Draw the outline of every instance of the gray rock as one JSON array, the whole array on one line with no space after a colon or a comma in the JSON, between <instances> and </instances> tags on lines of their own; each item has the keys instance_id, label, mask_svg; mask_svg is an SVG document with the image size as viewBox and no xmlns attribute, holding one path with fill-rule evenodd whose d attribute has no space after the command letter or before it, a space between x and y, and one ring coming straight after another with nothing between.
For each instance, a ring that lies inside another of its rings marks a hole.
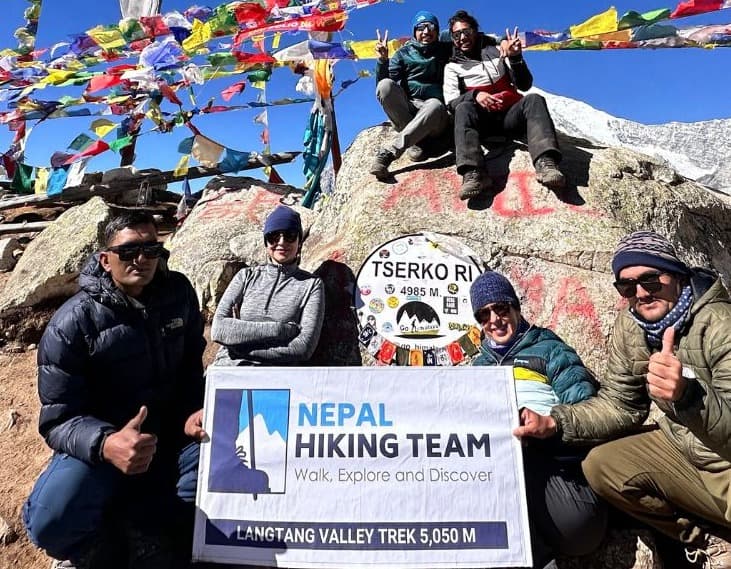
<instances>
[{"instance_id":1,"label":"gray rock","mask_svg":"<svg viewBox=\"0 0 731 569\"><path fill-rule=\"evenodd\" d=\"M12 271L16 264L16 258L14 254L20 247L19 243L16 239L11 237L11 238L0 239L0 272Z\"/></svg>"},{"instance_id":2,"label":"gray rock","mask_svg":"<svg viewBox=\"0 0 731 569\"><path fill-rule=\"evenodd\" d=\"M5 546L10 544L17 540L18 536L17 533L1 515L0 517L0 546Z\"/></svg>"},{"instance_id":3,"label":"gray rock","mask_svg":"<svg viewBox=\"0 0 731 569\"><path fill-rule=\"evenodd\" d=\"M70 209L62 215L29 244L0 295L0 317L4 317L19 309L36 305L48 299L71 296L77 289L77 276L88 256L102 244L104 227L111 217L111 211L100 197L94 197L84 204Z\"/></svg>"},{"instance_id":4,"label":"gray rock","mask_svg":"<svg viewBox=\"0 0 731 569\"><path fill-rule=\"evenodd\" d=\"M293 187L265 183L255 179L220 176L211 181L203 195L170 242L170 268L183 272L193 284L198 294L202 308L212 312L229 282L241 267L264 262L265 256L262 229L264 219L278 204L293 202L287 196L300 191ZM312 211L294 206L301 213L306 232L314 216Z\"/></svg>"},{"instance_id":5,"label":"gray rock","mask_svg":"<svg viewBox=\"0 0 731 569\"><path fill-rule=\"evenodd\" d=\"M415 166L402 157L390 167L394 177L391 183L380 183L367 172L375 149L383 145L391 133L390 127L379 126L361 132L345 155L335 192L318 204L319 213L312 228L305 263L310 270L326 259L335 259L348 265L355 273L373 248L397 236L426 230L452 236L479 253L489 267L505 273L515 285L522 302L523 313L529 321L551 328L575 348L601 378L606 357L606 344L621 301L612 286L611 257L619 238L636 229L652 229L669 237L689 264L710 266L721 272L728 286L731 275L731 207L728 200L678 176L661 161L625 149L599 148L565 136L560 139L564 157L561 166L570 182L566 190L556 194L537 183L529 155L521 144L493 147L485 163L495 183L495 196L463 202L458 199L460 178L456 175L451 154Z\"/></svg>"}]
</instances>

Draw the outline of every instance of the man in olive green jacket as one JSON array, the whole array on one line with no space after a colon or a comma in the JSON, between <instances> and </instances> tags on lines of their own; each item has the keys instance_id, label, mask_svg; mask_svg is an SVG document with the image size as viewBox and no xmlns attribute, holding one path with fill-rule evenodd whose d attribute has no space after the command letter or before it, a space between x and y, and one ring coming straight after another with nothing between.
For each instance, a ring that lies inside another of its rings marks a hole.
<instances>
[{"instance_id":1,"label":"man in olive green jacket","mask_svg":"<svg viewBox=\"0 0 731 569\"><path fill-rule=\"evenodd\" d=\"M685 545L689 561L704 560L704 567L731 568L731 299L718 276L705 269L690 269L679 259L671 243L654 232L640 230L621 239L612 262L618 293L629 300L629 308L620 313L615 323L607 367L598 396L572 406L556 405L548 415L529 414L514 434L542 438L560 435L563 441L576 444L604 442L626 434L631 435L594 448L583 463L584 474L595 491L617 507ZM658 429L636 434L648 415L651 400L656 403L663 415L657 420Z\"/></svg>"}]
</instances>

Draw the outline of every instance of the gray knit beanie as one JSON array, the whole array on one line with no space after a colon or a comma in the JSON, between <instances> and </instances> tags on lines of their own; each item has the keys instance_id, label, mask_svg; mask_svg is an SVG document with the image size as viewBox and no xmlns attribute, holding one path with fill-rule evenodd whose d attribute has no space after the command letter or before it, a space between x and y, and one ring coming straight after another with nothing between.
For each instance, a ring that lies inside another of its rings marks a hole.
<instances>
[{"instance_id":1,"label":"gray knit beanie","mask_svg":"<svg viewBox=\"0 0 731 569\"><path fill-rule=\"evenodd\" d=\"M506 302L520 309L520 303L516 293L512 285L505 276L494 271L488 271L478 276L471 286L470 291L471 302L473 314L476 314L478 310L488 304L500 302Z\"/></svg>"},{"instance_id":2,"label":"gray knit beanie","mask_svg":"<svg viewBox=\"0 0 731 569\"><path fill-rule=\"evenodd\" d=\"M628 235L621 239L615 251L612 263L612 270L617 280L621 270L629 266L648 266L672 273L686 275L690 273L688 266L680 260L674 247L666 238L652 231L638 231Z\"/></svg>"}]
</instances>

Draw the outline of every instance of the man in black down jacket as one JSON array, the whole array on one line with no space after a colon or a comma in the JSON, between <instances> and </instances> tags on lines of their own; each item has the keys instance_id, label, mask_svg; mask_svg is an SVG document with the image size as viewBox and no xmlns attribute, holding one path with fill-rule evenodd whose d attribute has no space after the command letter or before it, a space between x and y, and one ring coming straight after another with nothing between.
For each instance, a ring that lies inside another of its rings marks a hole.
<instances>
[{"instance_id":1,"label":"man in black down jacket","mask_svg":"<svg viewBox=\"0 0 731 569\"><path fill-rule=\"evenodd\" d=\"M158 241L154 220L149 214L131 213L114 218L105 229L105 248L91 257L79 277L80 291L58 309L44 333L38 351L38 386L41 403L39 430L54 453L51 463L40 477L23 509L24 521L32 540L55 558L68 559L78 567L109 567L125 558L132 567L180 567L173 544L184 542L179 531L190 531L193 504L197 477L198 443L205 434L202 429L203 378L202 355L204 349L203 322L194 290L184 275L166 269L167 253ZM187 521L181 528L174 528L171 522Z\"/></svg>"}]
</instances>

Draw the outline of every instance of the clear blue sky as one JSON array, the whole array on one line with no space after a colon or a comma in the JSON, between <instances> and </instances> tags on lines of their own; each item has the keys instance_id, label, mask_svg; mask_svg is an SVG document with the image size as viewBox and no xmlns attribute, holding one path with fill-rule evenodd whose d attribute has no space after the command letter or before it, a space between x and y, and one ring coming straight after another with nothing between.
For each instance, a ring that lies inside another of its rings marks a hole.
<instances>
[{"instance_id":1,"label":"clear blue sky","mask_svg":"<svg viewBox=\"0 0 731 569\"><path fill-rule=\"evenodd\" d=\"M731 117L731 48L685 49L528 52L526 56L537 86L551 92L580 100L614 115L648 124L672 121L693 121ZM374 39L376 28L389 29L389 36L409 36L411 16L420 9L432 10L444 24L455 10L464 8L476 16L485 32L503 33L506 27L518 26L522 30L546 29L559 32L615 5L620 15L629 10L645 11L657 8L674 8L677 2L664 0L585 0L581 2L530 0L515 2L407 0L402 3L388 2L351 12L345 31L340 33L340 39ZM120 17L118 0L45 0L39 27L37 47L46 47L100 24L117 23ZM343 151L361 130L386 120L374 97L374 78L363 78L336 100L336 110ZM254 109L196 117L194 124L206 135L224 145L241 151L260 150L259 127L251 121L258 111ZM48 120L31 133L26 150L26 163L47 166L52 152L64 149L77 134L87 131L95 116ZM272 151L299 150L311 104L270 108L269 119ZM138 140L136 167L155 167L165 170L173 168L179 157L177 143L191 134L186 128L179 128L168 134L148 134ZM24 0L2 0L4 16L0 20L1 47L16 47L13 31L24 24L23 11L29 4ZM298 97L294 87L299 77L287 69L276 69L267 91L268 98ZM374 60L362 62L342 61L335 66L336 84L355 77L359 69L374 69ZM731 9L676 21L677 26L731 23ZM227 78L196 87L200 105L215 95L217 104L222 102L219 91L241 78ZM118 165L119 155L108 152L89 161L88 171L104 170ZM184 0L162 0L163 12L186 9L194 4L216 6L220 3ZM302 185L301 162L278 168L287 182ZM51 88L33 93L39 99L52 100L69 93L79 94L81 87L70 92ZM229 104L246 103L256 99L257 91L249 86ZM283 36L280 47L300 42L307 37L303 33ZM0 124L0 146L6 150L12 137ZM193 182L194 189L203 186L205 180ZM142 130L152 127L148 120Z\"/></svg>"}]
</instances>

